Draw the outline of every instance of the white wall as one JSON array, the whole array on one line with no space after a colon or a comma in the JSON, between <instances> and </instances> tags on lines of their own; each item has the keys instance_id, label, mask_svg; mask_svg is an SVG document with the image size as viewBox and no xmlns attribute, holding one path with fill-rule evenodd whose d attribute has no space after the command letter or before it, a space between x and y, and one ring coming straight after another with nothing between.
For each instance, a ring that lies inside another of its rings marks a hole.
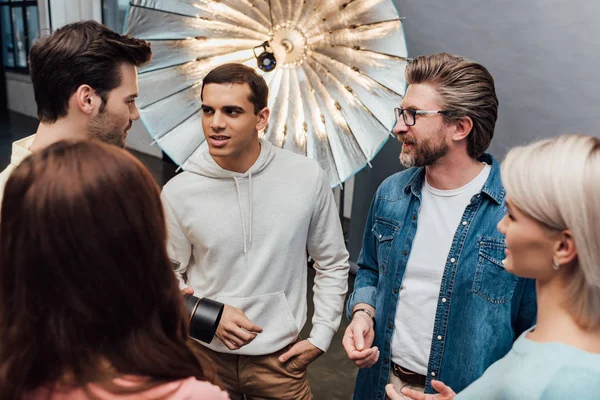
<instances>
[{"instance_id":1,"label":"white wall","mask_svg":"<svg viewBox=\"0 0 600 400\"><path fill-rule=\"evenodd\" d=\"M352 177L346 181L344 190L342 192L341 187L334 188L334 197L336 204L339 210L340 198L343 194L344 204L344 218L351 218L353 196L354 192L354 177Z\"/></svg>"},{"instance_id":2,"label":"white wall","mask_svg":"<svg viewBox=\"0 0 600 400\"><path fill-rule=\"evenodd\" d=\"M466 56L480 62L489 69L495 80L500 105L496 133L489 151L502 159L509 148L522 143L566 133L585 133L600 136L597 114L600 107L600 77L598 73L600 60L600 25L597 20L600 15L600 2L592 0L510 0L492 1L470 0L441 1L433 0L395 0L399 13L406 18L404 27L410 56L444 51Z\"/></svg>"},{"instance_id":3,"label":"white wall","mask_svg":"<svg viewBox=\"0 0 600 400\"><path fill-rule=\"evenodd\" d=\"M66 24L82 20L95 20L101 22L102 16L101 0L49 0L51 11L51 25L52 29L56 29ZM43 0L39 0L38 4L45 1Z\"/></svg>"},{"instance_id":4,"label":"white wall","mask_svg":"<svg viewBox=\"0 0 600 400\"><path fill-rule=\"evenodd\" d=\"M6 83L8 106L9 109L19 113L33 117L37 117L37 110L35 104L32 84L29 75L6 71Z\"/></svg>"}]
</instances>

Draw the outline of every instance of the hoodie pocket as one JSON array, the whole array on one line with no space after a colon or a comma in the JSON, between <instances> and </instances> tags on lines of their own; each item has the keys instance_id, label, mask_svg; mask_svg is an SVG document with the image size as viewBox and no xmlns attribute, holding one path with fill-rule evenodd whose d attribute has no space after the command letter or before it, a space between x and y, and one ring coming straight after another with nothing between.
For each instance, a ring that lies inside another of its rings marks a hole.
<instances>
[{"instance_id":1,"label":"hoodie pocket","mask_svg":"<svg viewBox=\"0 0 600 400\"><path fill-rule=\"evenodd\" d=\"M263 355L275 352L292 342L299 336L299 330L295 318L284 292L280 292L246 297L217 297L216 300L228 305L241 309L250 321L262 328L263 332L258 334L254 340L239 350L234 352L228 349L215 337L209 346L215 351L251 355Z\"/></svg>"}]
</instances>

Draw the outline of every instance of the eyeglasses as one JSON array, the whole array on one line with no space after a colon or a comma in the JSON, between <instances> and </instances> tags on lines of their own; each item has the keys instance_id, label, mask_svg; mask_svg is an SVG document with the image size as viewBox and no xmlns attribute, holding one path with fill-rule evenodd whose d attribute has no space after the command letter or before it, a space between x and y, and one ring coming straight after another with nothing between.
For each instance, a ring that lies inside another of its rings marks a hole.
<instances>
[{"instance_id":1,"label":"eyeglasses","mask_svg":"<svg viewBox=\"0 0 600 400\"><path fill-rule=\"evenodd\" d=\"M448 112L444 110L430 111L432 110L416 110L400 108L394 108L395 117L397 122L402 115L403 119L406 126L414 126L416 122L416 115L433 114L445 114Z\"/></svg>"}]
</instances>

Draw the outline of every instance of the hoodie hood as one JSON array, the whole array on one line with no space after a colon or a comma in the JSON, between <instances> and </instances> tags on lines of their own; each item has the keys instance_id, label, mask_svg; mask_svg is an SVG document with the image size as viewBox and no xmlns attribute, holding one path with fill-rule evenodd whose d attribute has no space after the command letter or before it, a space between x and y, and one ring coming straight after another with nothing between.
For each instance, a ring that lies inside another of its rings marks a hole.
<instances>
[{"instance_id":1,"label":"hoodie hood","mask_svg":"<svg viewBox=\"0 0 600 400\"><path fill-rule=\"evenodd\" d=\"M196 157L191 159L186 170L213 179L229 179L235 185L241 221L242 231L244 246L244 255L246 255L252 246L252 220L253 216L252 187L252 177L260 175L263 171L267 169L275 157L275 153L272 144L266 140L260 139L261 150L259 156L253 165L246 172L242 173L226 170L219 166L210 154L208 146L205 146ZM247 210L244 210L240 186L247 178L248 184L248 203Z\"/></svg>"},{"instance_id":2,"label":"hoodie hood","mask_svg":"<svg viewBox=\"0 0 600 400\"><path fill-rule=\"evenodd\" d=\"M273 145L268 141L260 139L261 150L258 158L248 171L241 173L227 170L220 167L212 157L206 144L203 144L200 152L194 157L190 159L186 170L203 176L215 179L222 179L245 178L251 175L257 176L269 166L275 156L273 149Z\"/></svg>"}]
</instances>

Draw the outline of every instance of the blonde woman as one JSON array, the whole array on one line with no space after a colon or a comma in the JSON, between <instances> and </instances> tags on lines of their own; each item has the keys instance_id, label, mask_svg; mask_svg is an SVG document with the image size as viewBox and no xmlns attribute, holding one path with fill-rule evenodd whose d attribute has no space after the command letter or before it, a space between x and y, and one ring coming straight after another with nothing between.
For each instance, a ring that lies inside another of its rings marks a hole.
<instances>
[{"instance_id":1,"label":"blonde woman","mask_svg":"<svg viewBox=\"0 0 600 400\"><path fill-rule=\"evenodd\" d=\"M581 135L565 135L511 150L502 165L502 179L507 192L507 215L498 225L498 229L505 235L506 247L505 269L521 277L535 278L538 303L537 325L522 334L508 354L489 368L483 376L457 395L449 387L436 380L432 385L440 394L426 395L407 388L401 389L404 395L416 400L485 399L597 399L600 394L600 138ZM392 400L402 398L388 385L387 392Z\"/></svg>"}]
</instances>

